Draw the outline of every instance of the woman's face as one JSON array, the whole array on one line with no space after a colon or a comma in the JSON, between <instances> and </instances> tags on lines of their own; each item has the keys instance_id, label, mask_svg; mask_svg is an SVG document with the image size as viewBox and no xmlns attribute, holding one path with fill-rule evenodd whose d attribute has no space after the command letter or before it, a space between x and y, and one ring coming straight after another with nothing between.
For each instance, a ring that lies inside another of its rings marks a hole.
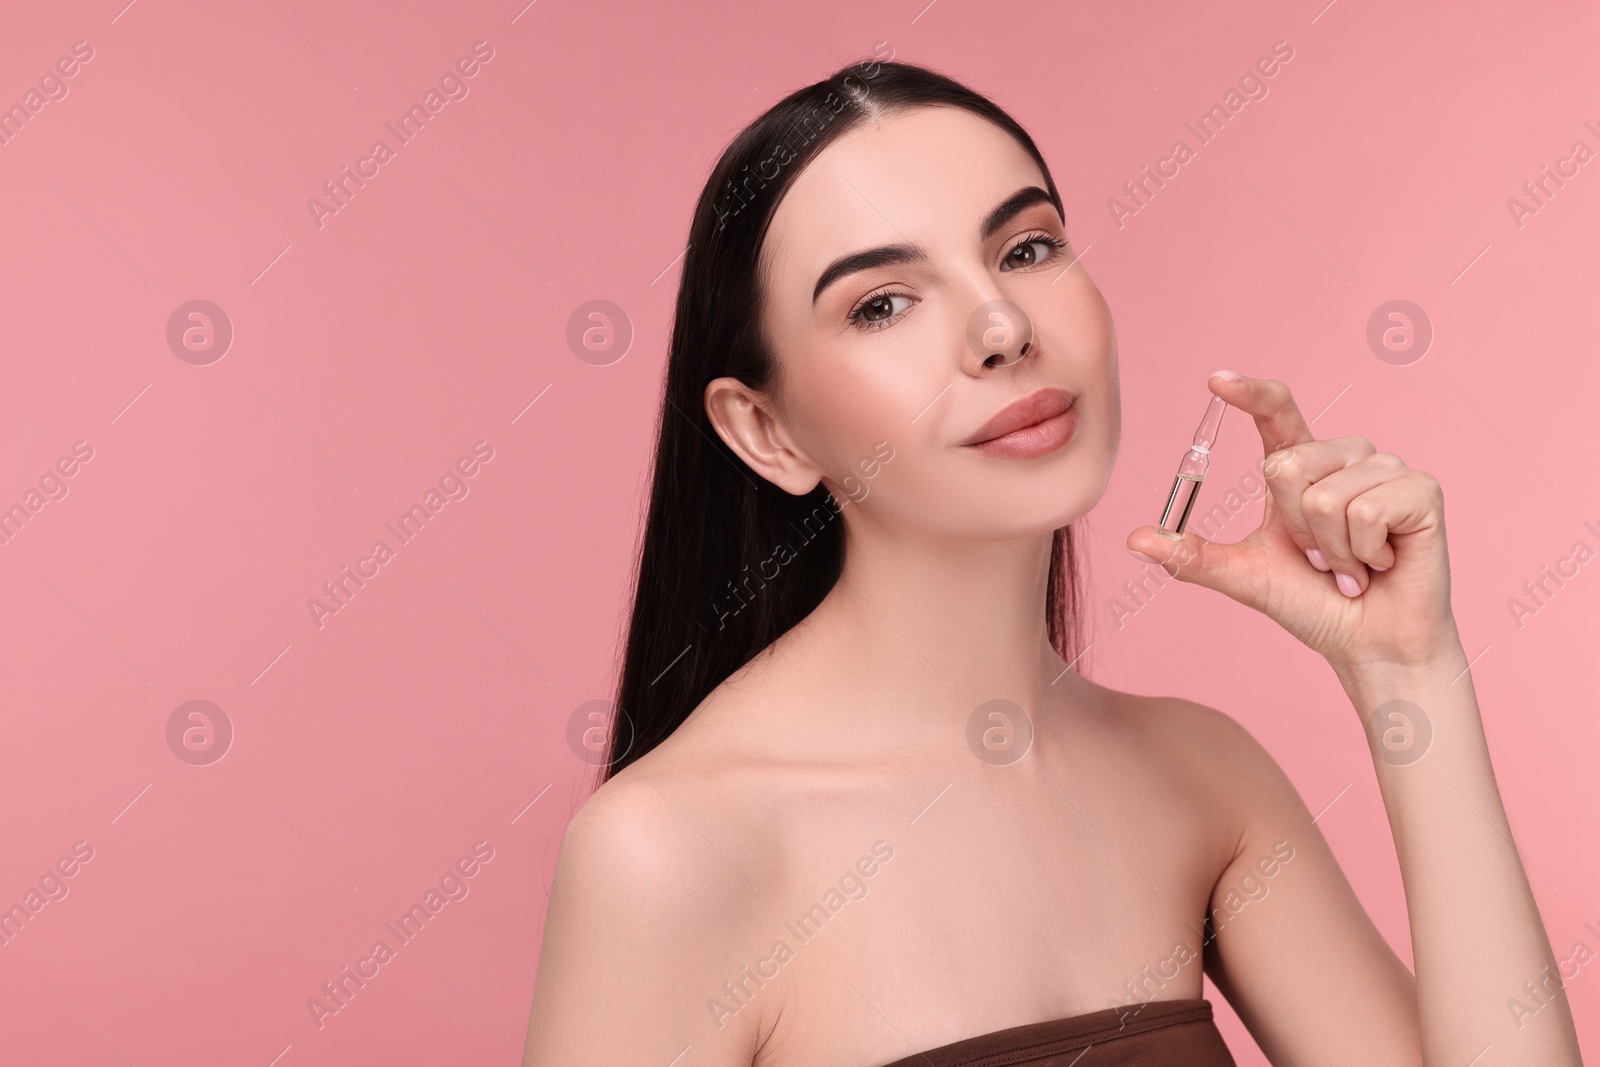
<instances>
[{"instance_id":1,"label":"woman's face","mask_svg":"<svg viewBox=\"0 0 1600 1067\"><path fill-rule=\"evenodd\" d=\"M819 473L838 501L859 503L860 515L891 526L965 537L1020 536L1055 529L1086 513L1101 497L1113 468L1121 428L1114 328L1108 306L1077 258L1036 164L1006 131L962 109L922 107L853 129L823 150L797 178L776 210L762 253L765 298L763 326L781 367L781 403L771 408L785 441L813 477ZM1066 391L1076 411L1053 424L1073 426L1065 442L1040 454L1004 455L968 444L1007 405L1040 389ZM925 254L837 274L829 267L864 250L911 245ZM1039 198L1000 219L996 211L1032 187ZM1031 322L1031 343L1023 350L1028 330L997 301L1007 301Z\"/></svg>"}]
</instances>

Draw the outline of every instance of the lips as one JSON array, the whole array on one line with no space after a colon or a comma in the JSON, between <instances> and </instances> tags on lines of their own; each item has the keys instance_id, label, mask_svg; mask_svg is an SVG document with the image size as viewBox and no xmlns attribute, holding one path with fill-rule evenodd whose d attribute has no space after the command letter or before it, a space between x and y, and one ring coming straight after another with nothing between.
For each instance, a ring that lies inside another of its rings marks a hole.
<instances>
[{"instance_id":1,"label":"lips","mask_svg":"<svg viewBox=\"0 0 1600 1067\"><path fill-rule=\"evenodd\" d=\"M1054 387L1046 387L1024 396L1008 405L986 422L972 435L961 443L965 445L975 445L1039 423L1061 414L1069 408L1075 398L1069 391Z\"/></svg>"}]
</instances>

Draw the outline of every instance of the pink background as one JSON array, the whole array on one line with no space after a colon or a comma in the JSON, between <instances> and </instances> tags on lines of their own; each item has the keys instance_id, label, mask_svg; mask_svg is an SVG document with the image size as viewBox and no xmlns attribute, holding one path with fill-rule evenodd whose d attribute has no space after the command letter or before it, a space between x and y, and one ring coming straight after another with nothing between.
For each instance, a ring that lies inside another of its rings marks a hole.
<instances>
[{"instance_id":1,"label":"pink background","mask_svg":"<svg viewBox=\"0 0 1600 1067\"><path fill-rule=\"evenodd\" d=\"M1095 609L1091 676L1131 691L1181 693L1231 712L1262 740L1293 778L1319 820L1376 923L1409 961L1403 899L1388 829L1358 722L1326 665L1272 623L1206 590L1172 585L1119 626L1108 604L1140 567L1121 545L1132 526L1155 521L1210 370L1225 367L1288 381L1321 437L1359 433L1441 478L1447 495L1455 600L1511 821L1558 956L1600 924L1595 772L1599 563L1589 563L1519 628L1507 603L1580 540L1600 550L1593 426L1600 161L1589 163L1519 228L1506 201L1600 125L1595 8L1578 2L1252 3L1165 8L1110 3L745 5L728 2L353 4L71 1L12 12L0 41L0 104L18 100L79 39L95 54L0 152L4 220L0 507L18 503L78 440L94 454L0 551L4 647L0 903L19 901L78 840L95 853L0 953L4 1058L38 1064L515 1063L522 1042L555 848L590 774L564 739L572 710L609 693L681 253L694 197L722 146L769 103L887 41L897 58L944 69L1013 111L1053 165L1074 239L1118 322L1125 410L1122 460L1091 525ZM321 1030L305 1004L479 840L495 858ZM480 39L495 50L467 87L320 229L305 204L393 122ZM1221 135L1119 229L1107 205L1280 40L1295 53ZM494 459L320 629L306 605L480 440ZM1420 304L1436 331L1426 356L1403 367L1379 360L1364 340L1368 315L1391 298ZM621 305L636 332L626 356L604 367L578 360L564 338L573 310L595 298ZM210 366L181 362L165 341L168 317L193 298L215 302L233 323L232 347ZM178 759L165 733L174 708L199 698L222 708L235 733L224 759L202 767ZM1261 455L1253 427L1226 422L1204 501L1216 504ZM1589 1057L1600 1056L1600 966L1588 965L1568 985ZM1264 1063L1216 991L1207 989L1241 1065ZM1217 535L1234 541L1257 524L1256 503Z\"/></svg>"}]
</instances>

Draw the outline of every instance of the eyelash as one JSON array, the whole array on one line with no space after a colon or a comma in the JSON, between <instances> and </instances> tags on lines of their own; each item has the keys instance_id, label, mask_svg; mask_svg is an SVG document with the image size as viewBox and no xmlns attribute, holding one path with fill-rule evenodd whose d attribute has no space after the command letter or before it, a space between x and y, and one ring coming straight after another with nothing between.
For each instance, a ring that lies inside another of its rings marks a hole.
<instances>
[{"instance_id":1,"label":"eyelash","mask_svg":"<svg viewBox=\"0 0 1600 1067\"><path fill-rule=\"evenodd\" d=\"M861 318L865 308L882 299L907 295L891 289L884 289L872 293L863 298L847 316L847 320L854 328L866 332L892 324L908 312L903 312L882 320L870 321ZM1054 261L1069 242L1050 233L1044 231L1027 235L1007 252L1007 258L1019 248L1035 243L1045 243L1053 248L1046 260L1030 265L1035 267Z\"/></svg>"}]
</instances>

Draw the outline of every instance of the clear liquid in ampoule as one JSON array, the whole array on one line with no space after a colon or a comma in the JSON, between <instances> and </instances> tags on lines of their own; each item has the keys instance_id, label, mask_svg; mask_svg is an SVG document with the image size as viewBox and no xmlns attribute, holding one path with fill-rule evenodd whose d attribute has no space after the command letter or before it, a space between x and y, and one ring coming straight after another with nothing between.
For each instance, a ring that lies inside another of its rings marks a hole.
<instances>
[{"instance_id":1,"label":"clear liquid in ampoule","mask_svg":"<svg viewBox=\"0 0 1600 1067\"><path fill-rule=\"evenodd\" d=\"M1220 428L1220 423L1228 405L1219 397L1213 396L1193 437L1191 446L1182 459L1159 526L1165 532L1182 535L1209 467L1210 449L1214 444Z\"/></svg>"},{"instance_id":2,"label":"clear liquid in ampoule","mask_svg":"<svg viewBox=\"0 0 1600 1067\"><path fill-rule=\"evenodd\" d=\"M1183 532L1203 481L1203 477L1180 473L1175 479L1159 528L1174 533Z\"/></svg>"}]
</instances>

